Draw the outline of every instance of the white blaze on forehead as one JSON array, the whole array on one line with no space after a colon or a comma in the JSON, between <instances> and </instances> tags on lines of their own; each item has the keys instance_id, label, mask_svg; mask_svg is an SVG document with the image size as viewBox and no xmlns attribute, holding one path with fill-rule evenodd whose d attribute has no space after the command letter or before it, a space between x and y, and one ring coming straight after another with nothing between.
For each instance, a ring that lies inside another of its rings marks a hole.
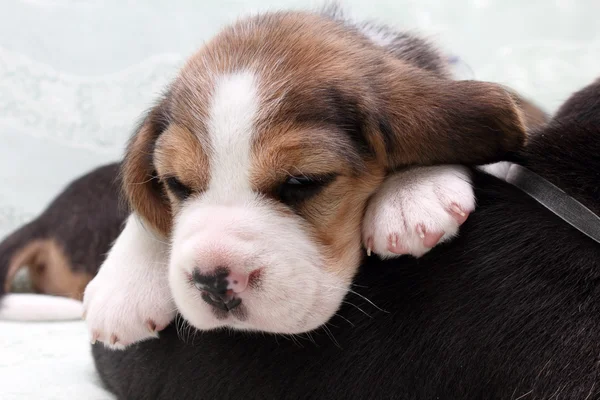
<instances>
[{"instance_id":1,"label":"white blaze on forehead","mask_svg":"<svg viewBox=\"0 0 600 400\"><path fill-rule=\"evenodd\" d=\"M259 101L255 75L249 72L240 72L222 76L217 79L209 108L208 131L211 152L209 152L210 164L210 180L205 198L215 201L227 201L236 200L241 195L252 192L249 181L252 139L254 134L255 120L259 107Z\"/></svg>"}]
</instances>

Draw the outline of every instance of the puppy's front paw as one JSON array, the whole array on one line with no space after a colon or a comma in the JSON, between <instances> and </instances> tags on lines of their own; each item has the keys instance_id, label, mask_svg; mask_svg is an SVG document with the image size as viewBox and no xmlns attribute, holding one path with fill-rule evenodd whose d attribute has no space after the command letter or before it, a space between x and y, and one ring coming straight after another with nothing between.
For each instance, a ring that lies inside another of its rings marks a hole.
<instances>
[{"instance_id":1,"label":"puppy's front paw","mask_svg":"<svg viewBox=\"0 0 600 400\"><path fill-rule=\"evenodd\" d=\"M133 343L152 338L158 337L158 332L166 327L175 316L175 307L172 301L166 279L158 280L151 277L153 271L134 277L126 271L132 265L122 265L116 266L104 264L100 272L86 288L84 300L85 318L89 328L92 342L100 341L110 348L121 349ZM166 268L161 265L147 265L148 269Z\"/></svg>"},{"instance_id":2,"label":"puppy's front paw","mask_svg":"<svg viewBox=\"0 0 600 400\"><path fill-rule=\"evenodd\" d=\"M369 202L363 222L363 242L368 253L373 252L384 258L394 257L403 254L410 254L416 257L422 256L438 243L448 240L457 234L460 226L475 208L475 199L467 168L460 166L435 166L414 168L391 175L384 182L378 191Z\"/></svg>"},{"instance_id":3,"label":"puppy's front paw","mask_svg":"<svg viewBox=\"0 0 600 400\"><path fill-rule=\"evenodd\" d=\"M97 275L88 285L84 294L84 314L90 333L92 343L100 341L110 348L122 349L131 344L144 340L158 337L158 332L166 327L175 317L175 308L168 283L167 255L168 248L165 244L150 236L148 232L140 232L138 227L131 228L130 224L139 224L130 218L125 229L115 244Z\"/></svg>"}]
</instances>

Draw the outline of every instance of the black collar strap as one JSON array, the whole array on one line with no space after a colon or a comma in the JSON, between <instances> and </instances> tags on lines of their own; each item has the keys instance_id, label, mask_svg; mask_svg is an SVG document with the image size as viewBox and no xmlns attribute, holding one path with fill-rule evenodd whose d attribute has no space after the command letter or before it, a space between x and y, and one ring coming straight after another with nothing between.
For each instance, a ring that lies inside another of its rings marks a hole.
<instances>
[{"instance_id":1,"label":"black collar strap","mask_svg":"<svg viewBox=\"0 0 600 400\"><path fill-rule=\"evenodd\" d=\"M595 241L600 243L600 217L578 201L547 180L522 166L512 163L506 177L507 182L517 187L536 200L542 205L562 219Z\"/></svg>"}]
</instances>

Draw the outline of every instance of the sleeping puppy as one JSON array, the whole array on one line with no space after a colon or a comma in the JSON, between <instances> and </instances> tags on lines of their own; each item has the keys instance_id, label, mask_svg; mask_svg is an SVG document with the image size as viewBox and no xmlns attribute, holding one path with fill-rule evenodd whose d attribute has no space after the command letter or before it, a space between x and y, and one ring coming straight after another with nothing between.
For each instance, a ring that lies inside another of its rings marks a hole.
<instances>
[{"instance_id":1,"label":"sleeping puppy","mask_svg":"<svg viewBox=\"0 0 600 400\"><path fill-rule=\"evenodd\" d=\"M404 171L406 167L442 164L483 164L498 161L524 144L524 119L513 94L497 84L472 81L452 81L439 52L423 40L371 24L351 24L334 9L326 13L280 12L249 17L226 28L194 55L143 121L129 144L122 170L123 186L133 212L95 279L87 287L83 301L92 338L117 349L154 336L174 319L176 309L196 329L228 328L292 334L313 330L328 321L338 310L364 255L363 247L384 257L406 254L421 256L437 243L454 235L475 204L467 169L454 165ZM391 197L373 197L375 212L364 215L368 200L379 188L405 187Z\"/></svg>"},{"instance_id":2,"label":"sleeping puppy","mask_svg":"<svg viewBox=\"0 0 600 400\"><path fill-rule=\"evenodd\" d=\"M474 175L478 208L462 227L460 237L447 245L439 246L422 258L400 258L382 261L375 257L367 258L341 309L325 328L287 340L283 337L219 331L205 332L195 339L178 333L174 325L162 332L159 340L144 342L118 353L98 345L92 346L97 368L107 387L121 399L447 399L600 399L600 340L600 245L518 189L490 175L477 171ZM533 133L521 157L521 163L600 215L600 80L568 99L546 128ZM597 218L594 227L600 231L600 222Z\"/></svg>"}]
</instances>

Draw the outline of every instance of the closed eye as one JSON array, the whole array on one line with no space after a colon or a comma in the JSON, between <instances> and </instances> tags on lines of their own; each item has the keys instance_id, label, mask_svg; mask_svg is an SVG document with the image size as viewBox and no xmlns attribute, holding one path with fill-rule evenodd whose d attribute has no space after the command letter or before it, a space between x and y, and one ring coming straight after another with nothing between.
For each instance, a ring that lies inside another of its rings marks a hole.
<instances>
[{"instance_id":1,"label":"closed eye","mask_svg":"<svg viewBox=\"0 0 600 400\"><path fill-rule=\"evenodd\" d=\"M277 190L277 195L282 202L291 206L297 205L302 202L307 200L315 196L324 189L324 188L335 180L336 176L335 174L327 174L329 175L311 176L290 176L281 184L279 186Z\"/></svg>"},{"instance_id":2,"label":"closed eye","mask_svg":"<svg viewBox=\"0 0 600 400\"><path fill-rule=\"evenodd\" d=\"M175 177L169 177L164 180L170 192L180 200L182 201L188 198L192 193L192 189L189 187L183 184L180 180Z\"/></svg>"}]
</instances>

